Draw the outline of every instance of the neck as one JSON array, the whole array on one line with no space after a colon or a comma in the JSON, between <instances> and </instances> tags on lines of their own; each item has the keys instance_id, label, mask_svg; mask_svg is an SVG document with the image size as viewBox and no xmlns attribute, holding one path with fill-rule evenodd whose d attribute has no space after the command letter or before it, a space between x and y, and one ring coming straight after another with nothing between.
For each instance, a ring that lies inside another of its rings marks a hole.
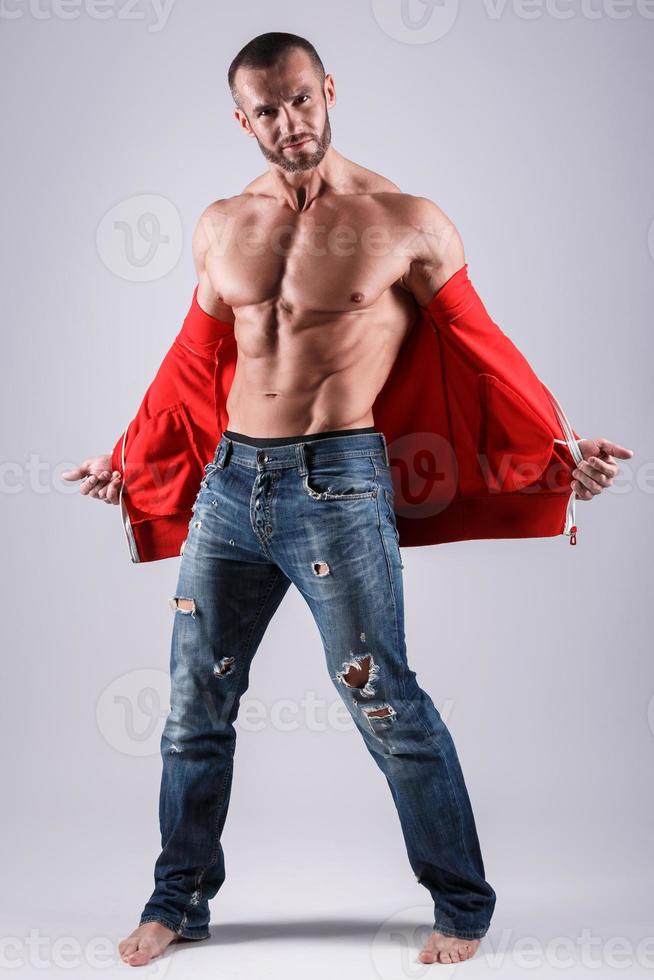
<instances>
[{"instance_id":1,"label":"neck","mask_svg":"<svg viewBox=\"0 0 654 980\"><path fill-rule=\"evenodd\" d=\"M345 159L330 145L319 165L310 170L291 173L271 164L270 173L275 195L280 197L293 211L306 211L316 199L324 194L327 190L335 188L342 183L345 175L346 165Z\"/></svg>"}]
</instances>

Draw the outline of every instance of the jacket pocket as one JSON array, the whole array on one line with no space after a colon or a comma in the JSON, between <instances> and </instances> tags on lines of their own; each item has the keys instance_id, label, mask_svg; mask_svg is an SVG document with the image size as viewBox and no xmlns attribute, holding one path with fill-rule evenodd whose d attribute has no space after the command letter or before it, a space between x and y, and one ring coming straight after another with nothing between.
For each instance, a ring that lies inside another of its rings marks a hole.
<instances>
[{"instance_id":1,"label":"jacket pocket","mask_svg":"<svg viewBox=\"0 0 654 980\"><path fill-rule=\"evenodd\" d=\"M149 515L160 516L172 515L191 510L204 472L205 463L195 437L192 420L185 403L178 402L161 410L142 423L133 439L126 448L124 482L126 491L137 509Z\"/></svg>"},{"instance_id":2,"label":"jacket pocket","mask_svg":"<svg viewBox=\"0 0 654 980\"><path fill-rule=\"evenodd\" d=\"M478 458L487 488L492 492L515 492L533 483L539 479L547 467L552 455L554 444L553 434L548 426L517 391L494 375L482 372L479 377L480 421L478 448Z\"/></svg>"}]
</instances>

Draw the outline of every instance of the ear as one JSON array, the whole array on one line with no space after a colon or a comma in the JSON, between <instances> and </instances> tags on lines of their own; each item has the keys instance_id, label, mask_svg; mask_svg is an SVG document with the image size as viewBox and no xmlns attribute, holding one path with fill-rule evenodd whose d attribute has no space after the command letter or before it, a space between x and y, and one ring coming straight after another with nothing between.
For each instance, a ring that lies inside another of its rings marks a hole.
<instances>
[{"instance_id":1,"label":"ear","mask_svg":"<svg viewBox=\"0 0 654 980\"><path fill-rule=\"evenodd\" d=\"M234 117L241 128L250 136L255 136L251 128L248 120L246 115L239 107L235 107L234 112Z\"/></svg>"},{"instance_id":2,"label":"ear","mask_svg":"<svg viewBox=\"0 0 654 980\"><path fill-rule=\"evenodd\" d=\"M323 91L326 99L327 108L330 108L336 104L336 95L334 77L330 74L326 74Z\"/></svg>"}]
</instances>

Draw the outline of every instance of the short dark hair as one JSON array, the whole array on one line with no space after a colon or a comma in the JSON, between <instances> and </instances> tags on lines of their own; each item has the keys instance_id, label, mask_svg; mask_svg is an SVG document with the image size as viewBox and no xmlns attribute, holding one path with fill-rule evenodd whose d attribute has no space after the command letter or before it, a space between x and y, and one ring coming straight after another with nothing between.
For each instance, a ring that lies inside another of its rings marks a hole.
<instances>
[{"instance_id":1,"label":"short dark hair","mask_svg":"<svg viewBox=\"0 0 654 980\"><path fill-rule=\"evenodd\" d=\"M325 69L322 61L313 45L305 38L291 33L281 32L269 32L257 36L245 45L232 61L228 73L228 83L235 102L239 105L235 81L236 72L240 67L257 69L270 67L289 51L296 48L303 49L310 57L323 84L325 79Z\"/></svg>"}]
</instances>

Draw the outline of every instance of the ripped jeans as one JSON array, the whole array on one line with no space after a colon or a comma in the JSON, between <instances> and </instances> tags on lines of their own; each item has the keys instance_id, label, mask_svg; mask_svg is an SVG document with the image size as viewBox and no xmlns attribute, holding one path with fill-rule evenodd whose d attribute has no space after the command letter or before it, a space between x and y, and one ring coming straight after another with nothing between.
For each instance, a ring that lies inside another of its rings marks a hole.
<instances>
[{"instance_id":1,"label":"ripped jeans","mask_svg":"<svg viewBox=\"0 0 654 980\"><path fill-rule=\"evenodd\" d=\"M384 775L397 810L410 864L417 880L429 890L435 906L433 928L449 936L480 938L488 931L496 894L486 879L471 805L452 737L428 694L420 687L407 661L404 627L402 563L393 507L393 488L384 435L376 431L260 448L222 436L201 483L182 553L173 611L170 709L160 741L163 766L159 808L162 849L155 866L155 887L139 922L157 921L190 940L209 937L209 903L226 879L221 837L229 805L239 703L248 686L249 667L267 626L291 583L300 591L317 623L331 680L350 713L370 755Z\"/></svg>"}]
</instances>

